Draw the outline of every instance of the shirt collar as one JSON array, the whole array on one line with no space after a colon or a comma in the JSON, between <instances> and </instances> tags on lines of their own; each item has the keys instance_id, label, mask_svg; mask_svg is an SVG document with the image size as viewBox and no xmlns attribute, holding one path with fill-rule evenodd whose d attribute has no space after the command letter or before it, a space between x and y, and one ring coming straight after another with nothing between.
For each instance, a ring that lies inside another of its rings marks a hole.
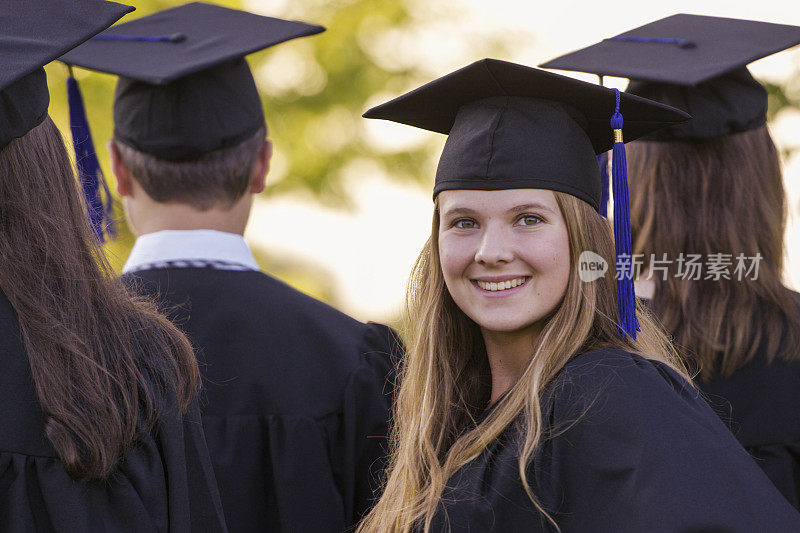
<instances>
[{"instance_id":1,"label":"shirt collar","mask_svg":"<svg viewBox=\"0 0 800 533\"><path fill-rule=\"evenodd\" d=\"M213 230L201 229L203 230L165 230L146 234L138 237L123 268L123 273L134 271L145 265L161 262L184 261L214 261L240 264L252 270L259 270L259 266L241 235Z\"/></svg>"}]
</instances>

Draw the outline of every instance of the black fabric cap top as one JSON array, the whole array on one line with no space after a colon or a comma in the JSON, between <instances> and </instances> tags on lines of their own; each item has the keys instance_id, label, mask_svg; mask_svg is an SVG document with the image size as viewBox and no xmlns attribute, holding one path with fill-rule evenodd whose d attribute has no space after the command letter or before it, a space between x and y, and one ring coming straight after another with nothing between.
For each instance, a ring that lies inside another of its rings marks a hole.
<instances>
[{"instance_id":1,"label":"black fabric cap top","mask_svg":"<svg viewBox=\"0 0 800 533\"><path fill-rule=\"evenodd\" d=\"M649 140L708 139L761 127L766 122L767 92L750 74L746 67L748 63L791 47L800 44L800 27L770 23L698 15L678 14L645 25L544 63L540 67L631 78L628 92L656 100L687 111L694 118L685 125L667 128L647 137Z\"/></svg>"},{"instance_id":2,"label":"black fabric cap top","mask_svg":"<svg viewBox=\"0 0 800 533\"><path fill-rule=\"evenodd\" d=\"M234 146L256 133L265 123L261 100L249 67L244 59L236 59L227 63L186 76L165 85L153 85L121 77L116 86L114 109L114 137L137 150L166 160L177 161L191 160L218 149Z\"/></svg>"},{"instance_id":3,"label":"black fabric cap top","mask_svg":"<svg viewBox=\"0 0 800 533\"><path fill-rule=\"evenodd\" d=\"M615 94L613 90L537 69L493 59L483 59L365 112L364 117L390 120L449 135L439 162L433 197L443 190L456 189L496 190L520 188L540 188L570 193L598 209L600 199L600 175L595 155L611 148L614 140L610 120L615 108ZM671 107L622 93L620 109L624 117L624 137L627 142L666 126L687 121L689 115Z\"/></svg>"},{"instance_id":4,"label":"black fabric cap top","mask_svg":"<svg viewBox=\"0 0 800 533\"><path fill-rule=\"evenodd\" d=\"M1 0L0 5L0 97L0 148L4 147L14 139L22 136L42 122L47 115L49 96L45 73L42 67L92 36L105 29L134 8L103 0Z\"/></svg>"},{"instance_id":5,"label":"black fabric cap top","mask_svg":"<svg viewBox=\"0 0 800 533\"><path fill-rule=\"evenodd\" d=\"M261 102L252 74L243 56L292 39L319 33L325 30L320 26L256 15L247 12L196 2L163 11L114 27L62 57L65 63L120 76L116 92L114 108L116 137L136 149L169 160L190 160L214 150L236 145L265 125Z\"/></svg>"}]
</instances>

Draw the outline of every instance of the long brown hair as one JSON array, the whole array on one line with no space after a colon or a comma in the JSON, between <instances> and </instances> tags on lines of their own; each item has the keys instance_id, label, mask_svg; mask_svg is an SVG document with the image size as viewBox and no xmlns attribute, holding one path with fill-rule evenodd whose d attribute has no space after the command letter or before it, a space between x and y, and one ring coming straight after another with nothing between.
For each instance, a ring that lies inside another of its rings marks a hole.
<instances>
[{"instance_id":1,"label":"long brown hair","mask_svg":"<svg viewBox=\"0 0 800 533\"><path fill-rule=\"evenodd\" d=\"M634 142L628 147L633 251L645 255L645 264L649 264L651 255L671 261L665 277L662 271L652 277L657 285L652 307L664 326L674 337L675 344L690 363L697 366L703 380L717 373L727 378L752 359L761 346L770 359L776 356L788 360L800 358L800 302L781 282L784 255L783 240L787 209L778 152L766 127L756 129L707 141L655 142ZM700 254L704 262L712 254L729 254L731 279L704 280L685 279L677 270L677 260L681 254ZM754 266L751 258L761 254L756 280L753 272L735 271L741 253L746 267Z\"/></svg>"},{"instance_id":2,"label":"long brown hair","mask_svg":"<svg viewBox=\"0 0 800 533\"><path fill-rule=\"evenodd\" d=\"M519 473L532 505L549 519L531 491L526 474L531 459L544 436L541 401L546 386L573 356L598 348L616 347L666 362L688 378L666 337L643 309L638 313L642 330L636 342L620 337L615 320L617 308L613 236L608 222L584 202L568 194L554 192L569 233L571 273L563 300L548 320L531 351L528 366L519 380L486 419L473 428L477 414L485 407L490 395L489 368L479 327L461 311L449 295L443 278L438 251L439 213L435 208L431 235L416 263L408 288L406 337L408 349L401 371L401 384L396 404L391 442L391 458L385 492L358 530L406 532L419 526L428 531L446 482L457 470L475 458L515 420L522 414L526 433L519 459ZM577 273L579 255L586 250L594 251L609 263L609 272L597 281L584 284Z\"/></svg>"},{"instance_id":3,"label":"long brown hair","mask_svg":"<svg viewBox=\"0 0 800 533\"><path fill-rule=\"evenodd\" d=\"M102 250L91 234L77 188L75 175L59 132L48 116L43 123L0 150L0 287L16 311L36 390L45 419L45 433L70 475L78 479L107 479L140 431L150 431L164 408L186 410L196 394L199 381L197 364L188 340L149 303L131 298L104 258Z\"/></svg>"}]
</instances>

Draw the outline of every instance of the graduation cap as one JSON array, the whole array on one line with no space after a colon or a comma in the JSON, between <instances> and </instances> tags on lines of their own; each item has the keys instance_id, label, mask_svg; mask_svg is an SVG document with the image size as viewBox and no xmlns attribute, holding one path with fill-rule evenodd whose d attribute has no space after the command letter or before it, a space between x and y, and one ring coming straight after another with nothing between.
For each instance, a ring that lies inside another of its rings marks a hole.
<instances>
[{"instance_id":1,"label":"graduation cap","mask_svg":"<svg viewBox=\"0 0 800 533\"><path fill-rule=\"evenodd\" d=\"M65 63L120 76L115 95L114 113L116 138L134 148L166 160L189 160L214 150L238 144L265 125L261 102L251 73L244 56L291 39L323 32L324 27L256 15L247 12L196 2L156 13L112 28L62 57Z\"/></svg>"},{"instance_id":2,"label":"graduation cap","mask_svg":"<svg viewBox=\"0 0 800 533\"><path fill-rule=\"evenodd\" d=\"M689 112L693 117L690 122L661 130L647 139L655 140L708 139L757 128L766 124L767 96L765 88L753 78L745 65L800 43L800 27L745 20L684 14L677 14L645 25L544 63L540 67L631 78L628 92L671 105Z\"/></svg>"},{"instance_id":3,"label":"graduation cap","mask_svg":"<svg viewBox=\"0 0 800 533\"><path fill-rule=\"evenodd\" d=\"M434 199L440 191L453 189L496 190L523 188L547 189L571 194L598 209L601 198L600 173L595 155L613 148L613 177L615 201L614 231L617 256L631 255L629 203L622 132L624 111L625 140L632 140L666 126L687 121L690 115L666 105L537 69L493 59L483 59L365 112L364 117L385 119L448 135L436 173ZM635 339L638 330L632 276L623 275L618 282L621 330Z\"/></svg>"},{"instance_id":4,"label":"graduation cap","mask_svg":"<svg viewBox=\"0 0 800 533\"><path fill-rule=\"evenodd\" d=\"M137 150L171 162L191 160L215 150L237 145L266 125L259 95L245 56L288 40L322 32L324 27L257 15L247 12L196 2L159 12L112 28L62 57L64 63L120 76L116 89L114 105L115 138ZM85 131L83 138L91 139L76 82L71 78L68 82L73 131ZM76 146L76 151L88 151L89 173L101 173L90 141L85 147ZM101 176L97 181L106 186Z\"/></svg>"},{"instance_id":5,"label":"graduation cap","mask_svg":"<svg viewBox=\"0 0 800 533\"><path fill-rule=\"evenodd\" d=\"M8 145L11 141L24 135L43 121L47 115L49 96L45 73L42 67L109 26L135 8L101 0L1 0L0 5L0 97L0 150Z\"/></svg>"}]
</instances>

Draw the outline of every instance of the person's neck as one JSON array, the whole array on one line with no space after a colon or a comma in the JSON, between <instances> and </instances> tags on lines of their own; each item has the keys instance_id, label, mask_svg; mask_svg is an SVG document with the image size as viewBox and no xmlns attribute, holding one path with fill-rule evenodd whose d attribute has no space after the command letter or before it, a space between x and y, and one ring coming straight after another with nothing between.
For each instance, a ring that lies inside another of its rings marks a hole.
<instances>
[{"instance_id":1,"label":"person's neck","mask_svg":"<svg viewBox=\"0 0 800 533\"><path fill-rule=\"evenodd\" d=\"M494 403L506 393L509 389L515 385L524 372L528 365L536 339L541 331L541 326L535 325L527 329L515 332L508 332L482 331L491 373L491 389L490 404Z\"/></svg>"},{"instance_id":2,"label":"person's neck","mask_svg":"<svg viewBox=\"0 0 800 533\"><path fill-rule=\"evenodd\" d=\"M136 233L142 235L164 230L194 230L207 229L236 234L243 235L249 218L251 199L245 198L229 208L223 209L216 207L201 211L189 205L177 203L161 203L153 202L135 216L133 221Z\"/></svg>"}]
</instances>

